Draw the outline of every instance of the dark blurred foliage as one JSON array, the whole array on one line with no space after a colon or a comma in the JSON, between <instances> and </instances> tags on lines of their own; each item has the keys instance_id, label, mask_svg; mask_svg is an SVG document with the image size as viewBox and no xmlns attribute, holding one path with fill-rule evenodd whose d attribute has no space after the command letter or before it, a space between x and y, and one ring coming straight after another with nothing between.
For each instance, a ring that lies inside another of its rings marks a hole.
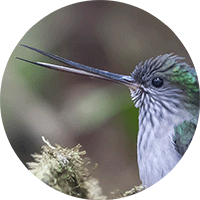
<instances>
[{"instance_id":1,"label":"dark blurred foliage","mask_svg":"<svg viewBox=\"0 0 200 200\"><path fill-rule=\"evenodd\" d=\"M40 152L42 143L41 136L48 138L52 144L56 143L71 148L80 143L86 151L93 163L98 163L98 167L93 174L99 181L105 195L117 189L123 192L129 190L134 186L140 184L138 173L136 153L136 140L138 129L138 111L133 105L128 88L124 86L102 80L92 79L84 76L54 71L25 63L14 58L16 56L35 61L51 62L56 63L50 59L17 45L10 58L3 78L1 99L3 123L9 140L16 153L23 163L32 161L31 153ZM122 74L130 74L136 65L141 61L161 54L173 52L186 58L188 64L192 65L189 55L182 44L170 29L152 15L137 8L122 3L103 1L88 1L65 7L52 13L40 21L29 30L19 43L26 44L86 65Z\"/></svg>"}]
</instances>

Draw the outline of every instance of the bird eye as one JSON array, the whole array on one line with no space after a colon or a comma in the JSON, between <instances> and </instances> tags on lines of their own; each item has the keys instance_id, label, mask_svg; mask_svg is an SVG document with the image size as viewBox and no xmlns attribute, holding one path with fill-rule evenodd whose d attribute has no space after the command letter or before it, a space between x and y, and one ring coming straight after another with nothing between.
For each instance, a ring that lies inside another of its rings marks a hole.
<instances>
[{"instance_id":1,"label":"bird eye","mask_svg":"<svg viewBox=\"0 0 200 200\"><path fill-rule=\"evenodd\" d=\"M152 81L152 84L156 87L158 88L162 86L163 84L163 79L162 79L158 77L156 79L155 77Z\"/></svg>"}]
</instances>

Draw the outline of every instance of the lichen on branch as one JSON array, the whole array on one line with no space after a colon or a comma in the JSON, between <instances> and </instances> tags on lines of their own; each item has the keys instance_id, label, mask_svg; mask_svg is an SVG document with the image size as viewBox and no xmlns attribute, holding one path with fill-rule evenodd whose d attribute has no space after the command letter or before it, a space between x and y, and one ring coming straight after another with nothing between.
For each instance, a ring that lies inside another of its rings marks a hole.
<instances>
[{"instance_id":1,"label":"lichen on branch","mask_svg":"<svg viewBox=\"0 0 200 200\"><path fill-rule=\"evenodd\" d=\"M49 141L42 137L43 141L46 144L42 146L42 154L36 154L32 155L34 162L27 163L30 170L35 176L51 187L59 191L72 196L88 199L103 200L107 199L107 196L102 195L102 191L97 179L93 177L91 171L90 173L86 166L91 162L88 158L82 158L86 153L86 151L80 151L81 145L79 144L75 147L70 149L66 148L62 148L60 145L56 144L55 147L50 144Z\"/></svg>"},{"instance_id":2,"label":"lichen on branch","mask_svg":"<svg viewBox=\"0 0 200 200\"><path fill-rule=\"evenodd\" d=\"M142 185L140 186L136 186L130 190L122 193L118 190L114 192L111 192L112 197L110 198L102 194L102 190L97 179L92 176L92 172L89 171L87 167L90 162L89 158L83 158L87 151L80 151L81 145L79 144L73 148L64 148L57 144L54 146L51 145L49 141L42 137L43 142L46 144L42 146L42 150L41 154L36 154L32 155L34 162L27 163L29 169L35 176L48 185L53 188L61 192L69 195L86 199L96 200L100 200L115 199L128 196L139 192L145 189Z\"/></svg>"}]
</instances>

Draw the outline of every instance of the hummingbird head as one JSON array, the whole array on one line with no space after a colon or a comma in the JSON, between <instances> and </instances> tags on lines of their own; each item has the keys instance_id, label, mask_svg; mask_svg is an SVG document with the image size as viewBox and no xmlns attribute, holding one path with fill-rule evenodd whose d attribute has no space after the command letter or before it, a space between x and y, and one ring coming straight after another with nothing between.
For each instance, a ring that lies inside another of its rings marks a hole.
<instances>
[{"instance_id":1,"label":"hummingbird head","mask_svg":"<svg viewBox=\"0 0 200 200\"><path fill-rule=\"evenodd\" d=\"M152 58L148 59L144 62L140 62L135 68L135 69L130 76L118 74L83 65L50 53L48 53L26 45L20 45L22 46L51 58L55 60L59 61L63 63L68 66L62 66L48 63L40 62L34 62L26 60L21 58L16 58L33 64L35 64L43 67L66 72L76 73L78 74L90 76L98 78L116 82L128 86L131 92L131 95L136 107L140 107L143 112L159 113L160 117L162 117L163 113L162 111L158 111L164 109L170 112L174 112L179 108L188 107L189 110L193 106L199 106L199 87L197 77L195 70L188 65L186 63L182 62L183 58L175 55L169 54L162 55L158 56L154 59ZM78 69L71 68L73 67Z\"/></svg>"},{"instance_id":2,"label":"hummingbird head","mask_svg":"<svg viewBox=\"0 0 200 200\"><path fill-rule=\"evenodd\" d=\"M168 54L157 56L155 59L151 58L144 62L140 62L135 68L135 70L130 74L133 80L138 87L135 91L130 87L132 98L135 103L135 107L141 107L145 105L150 109L157 109L160 107L165 108L167 111L172 112L180 108L188 107L188 110L193 105L199 107L199 87L198 82L197 75L194 68L192 68L184 62L181 61L185 58L170 54Z\"/></svg>"},{"instance_id":3,"label":"hummingbird head","mask_svg":"<svg viewBox=\"0 0 200 200\"><path fill-rule=\"evenodd\" d=\"M199 110L199 87L198 82L197 75L194 68L192 68L184 62L181 61L185 58L170 54L166 54L155 57L155 59L151 58L144 62L140 62L135 68L131 75L133 83L138 86L137 89L132 89L130 86L131 95L136 107L140 107L140 112L144 117L148 113L150 121L152 120L152 125L153 123L152 118L156 118L160 120L159 121L165 117L164 115L172 114L178 116L186 111L192 115L198 116Z\"/></svg>"}]
</instances>

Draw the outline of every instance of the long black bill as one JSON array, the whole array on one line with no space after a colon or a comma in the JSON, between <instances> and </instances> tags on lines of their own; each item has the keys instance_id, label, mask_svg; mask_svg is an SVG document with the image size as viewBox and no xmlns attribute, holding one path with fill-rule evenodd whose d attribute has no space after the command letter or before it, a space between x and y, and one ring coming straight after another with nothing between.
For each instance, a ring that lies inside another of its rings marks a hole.
<instances>
[{"instance_id":1,"label":"long black bill","mask_svg":"<svg viewBox=\"0 0 200 200\"><path fill-rule=\"evenodd\" d=\"M47 68L48 68L65 72L69 72L78 74L90 76L112 81L123 84L127 86L132 88L137 89L138 87L134 82L132 77L131 76L121 75L119 74L106 71L91 67L81 64L74 62L56 55L31 47L22 44L20 45L29 49L37 52L43 55L58 61L65 64L67 66L63 66L51 64L50 63L38 62L30 61L22 58L16 57L17 59L30 63ZM71 67L74 67L78 69L70 68ZM70 67L67 67L68 66L70 66Z\"/></svg>"}]
</instances>

